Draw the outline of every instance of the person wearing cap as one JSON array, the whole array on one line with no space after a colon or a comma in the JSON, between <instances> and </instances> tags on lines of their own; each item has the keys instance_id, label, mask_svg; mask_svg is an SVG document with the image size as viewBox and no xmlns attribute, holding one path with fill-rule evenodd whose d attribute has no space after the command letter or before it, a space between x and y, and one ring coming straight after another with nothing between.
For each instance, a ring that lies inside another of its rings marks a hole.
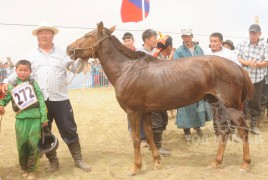
<instances>
[{"instance_id":1,"label":"person wearing cap","mask_svg":"<svg viewBox=\"0 0 268 180\"><path fill-rule=\"evenodd\" d=\"M238 44L235 51L237 55L239 62L243 65L244 69L248 71L249 75L254 86L253 99L244 102L244 113L246 118L248 112L251 116L249 120L250 124L250 131L254 134L258 135L261 133L257 127L257 123L259 120L261 112L261 98L263 86L265 82L264 78L267 73L268 61L268 46L265 42L260 39L261 34L261 29L260 25L256 24L251 24L249 28L249 39L243 41Z\"/></svg>"},{"instance_id":2,"label":"person wearing cap","mask_svg":"<svg viewBox=\"0 0 268 180\"><path fill-rule=\"evenodd\" d=\"M123 36L122 38L123 42L124 45L130 49L135 51L136 49L134 44L135 42L133 35L129 32L126 32Z\"/></svg>"},{"instance_id":3,"label":"person wearing cap","mask_svg":"<svg viewBox=\"0 0 268 180\"><path fill-rule=\"evenodd\" d=\"M235 53L231 50L224 47L223 46L223 38L222 34L218 32L215 32L210 35L210 42L209 46L210 48L206 50L204 54L207 55L214 55L218 56L223 57L232 61L241 66L241 65L237 59L237 57ZM229 137L230 140L237 143L240 142L240 138L235 134L235 127L236 127L232 122L231 120L230 124L227 120L228 125ZM216 124L220 122L215 120L217 119L213 118L213 123L216 139L217 142L220 138L220 127ZM221 119L224 119L224 116L225 114L220 115L222 116ZM218 106L218 105L219 104L215 105Z\"/></svg>"},{"instance_id":4,"label":"person wearing cap","mask_svg":"<svg viewBox=\"0 0 268 180\"><path fill-rule=\"evenodd\" d=\"M191 139L191 132L190 128L194 128L194 129L200 137L204 134L203 133L200 127L202 127L205 125L205 121L211 120L210 116L211 116L210 110L208 105L204 102L204 100L199 101L199 102L180 108L177 109L176 124L178 128L183 128L185 136L185 141L190 143ZM182 29L181 32L181 37L183 41L183 45L182 45L175 51L173 59L176 60L180 60L180 58L195 56L199 55L203 55L204 53L202 49L198 44L194 44L193 41L193 36L192 29Z\"/></svg>"},{"instance_id":5,"label":"person wearing cap","mask_svg":"<svg viewBox=\"0 0 268 180\"><path fill-rule=\"evenodd\" d=\"M85 171L90 171L91 169L82 159L81 149L77 132L77 126L75 122L72 106L68 97L66 79L67 79L66 68L73 62L66 53L66 52L55 46L53 42L54 36L58 33L58 29L46 22L42 22L38 27L32 31L32 35L37 36L38 46L26 55L26 59L30 61L32 66L32 77L36 79L43 93L48 112L47 113L49 121L48 125L51 130L53 120L55 120L56 125L63 140L67 145L75 162L75 166ZM46 154L46 157L49 159L50 165L46 172L53 172L59 169L59 163L56 150ZM16 73L12 73L8 78L3 81L6 83L11 83L16 77ZM1 92L5 93L7 84L3 84L5 87ZM79 70L71 69L71 71L75 72ZM76 68L74 64L73 68Z\"/></svg>"},{"instance_id":6,"label":"person wearing cap","mask_svg":"<svg viewBox=\"0 0 268 180\"><path fill-rule=\"evenodd\" d=\"M223 41L222 46L228 49L232 50L236 49L235 48L232 41L230 40L225 40L227 41Z\"/></svg>"}]
</instances>

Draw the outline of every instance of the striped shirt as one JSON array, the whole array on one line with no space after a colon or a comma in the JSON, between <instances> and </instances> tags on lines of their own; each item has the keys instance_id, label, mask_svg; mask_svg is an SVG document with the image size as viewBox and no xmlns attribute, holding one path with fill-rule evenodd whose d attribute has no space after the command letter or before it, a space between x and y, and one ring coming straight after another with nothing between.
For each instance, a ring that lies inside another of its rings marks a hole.
<instances>
[{"instance_id":1,"label":"striped shirt","mask_svg":"<svg viewBox=\"0 0 268 180\"><path fill-rule=\"evenodd\" d=\"M268 61L268 47L267 43L263 42L264 41L259 41L257 45L250 44L250 40L249 39L247 40L242 42L238 44L235 51L239 59L240 58L241 58L247 61L256 60L256 62ZM251 79L253 83L256 83L262 81L267 73L267 67L263 67L253 68L249 66L243 66L249 73Z\"/></svg>"},{"instance_id":2,"label":"striped shirt","mask_svg":"<svg viewBox=\"0 0 268 180\"><path fill-rule=\"evenodd\" d=\"M32 77L37 81L44 96L45 101L49 98L50 101L60 101L67 100L68 98L66 81L67 75L66 69L73 61L69 57L64 51L57 47L53 46L53 49L49 53L45 53L38 47L26 55L25 59L31 62L32 72ZM13 81L16 77L16 73L12 73L8 78L4 80L4 83L9 83ZM73 68L72 70L74 73L75 71Z\"/></svg>"}]
</instances>

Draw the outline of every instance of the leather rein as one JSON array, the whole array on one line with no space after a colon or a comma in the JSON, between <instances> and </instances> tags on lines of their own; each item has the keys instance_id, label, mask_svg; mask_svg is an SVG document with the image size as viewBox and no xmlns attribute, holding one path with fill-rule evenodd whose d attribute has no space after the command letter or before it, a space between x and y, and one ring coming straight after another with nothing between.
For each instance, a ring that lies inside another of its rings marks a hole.
<instances>
[{"instance_id":1,"label":"leather rein","mask_svg":"<svg viewBox=\"0 0 268 180\"><path fill-rule=\"evenodd\" d=\"M82 48L77 48L75 47L73 51L73 56L74 54L73 59L73 61L75 56L76 50L84 50L91 49L92 51L92 58L95 58L95 55L93 50L95 50L93 49L99 45L99 43L100 43L106 39L110 37L111 36L107 36L103 37L103 38L99 40L95 43L92 45L88 47ZM78 41L77 39L75 43L77 44L77 40Z\"/></svg>"}]
</instances>

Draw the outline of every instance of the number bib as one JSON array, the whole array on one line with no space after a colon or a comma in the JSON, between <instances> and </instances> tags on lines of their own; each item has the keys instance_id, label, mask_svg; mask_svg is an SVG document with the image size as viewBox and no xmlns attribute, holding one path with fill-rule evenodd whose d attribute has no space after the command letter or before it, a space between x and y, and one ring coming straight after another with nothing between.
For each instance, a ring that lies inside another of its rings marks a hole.
<instances>
[{"instance_id":1,"label":"number bib","mask_svg":"<svg viewBox=\"0 0 268 180\"><path fill-rule=\"evenodd\" d=\"M37 102L38 102L38 100L33 87L29 82L26 82L19 85L12 89L11 94L13 99L15 103L19 109L19 111L21 111L25 109L31 105Z\"/></svg>"}]
</instances>

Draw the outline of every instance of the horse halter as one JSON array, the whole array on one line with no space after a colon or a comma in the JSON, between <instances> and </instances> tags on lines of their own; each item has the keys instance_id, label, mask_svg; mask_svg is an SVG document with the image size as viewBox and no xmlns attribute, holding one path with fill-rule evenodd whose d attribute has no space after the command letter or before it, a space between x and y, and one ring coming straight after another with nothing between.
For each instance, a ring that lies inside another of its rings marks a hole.
<instances>
[{"instance_id":1,"label":"horse halter","mask_svg":"<svg viewBox=\"0 0 268 180\"><path fill-rule=\"evenodd\" d=\"M94 48L98 46L99 44L100 43L109 37L111 36L106 36L104 37L103 38L99 40L91 46L89 47L81 48L77 48L76 49L77 45L78 38L75 42L75 47L73 51L73 58L72 58L74 61L76 50L81 50L92 49L92 58L96 59L94 58L96 57L94 53ZM76 71L73 76L69 82L67 82L67 80L68 76L66 79L66 80L65 84L68 85L74 78L78 72L79 71ZM73 66L74 62L73 60L72 64ZM1 124L1 120L0 122Z\"/></svg>"},{"instance_id":2,"label":"horse halter","mask_svg":"<svg viewBox=\"0 0 268 180\"><path fill-rule=\"evenodd\" d=\"M76 50L82 50L91 49L92 51L92 57L95 58L94 49L94 48L98 46L99 44L100 43L106 39L110 37L111 36L106 35L108 36L106 36L99 40L91 46L90 47L80 48L76 48L76 45L73 51L74 56L72 57L75 57ZM79 40L76 40L75 43L77 46L77 41Z\"/></svg>"}]
</instances>

